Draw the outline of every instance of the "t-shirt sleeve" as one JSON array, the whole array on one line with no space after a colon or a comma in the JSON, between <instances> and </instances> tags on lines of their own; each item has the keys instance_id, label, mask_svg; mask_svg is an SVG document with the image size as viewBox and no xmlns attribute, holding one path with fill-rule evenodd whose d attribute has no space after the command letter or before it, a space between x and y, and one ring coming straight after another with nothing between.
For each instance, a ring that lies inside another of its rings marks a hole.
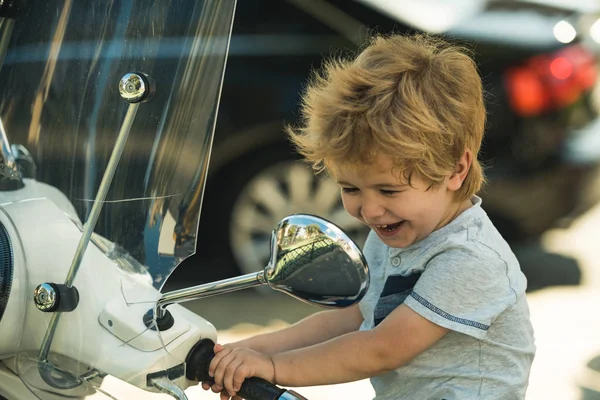
<instances>
[{"instance_id":1,"label":"t-shirt sleeve","mask_svg":"<svg viewBox=\"0 0 600 400\"><path fill-rule=\"evenodd\" d=\"M487 249L458 246L443 251L435 256L428 262L422 275L405 301L406 305L425 318L436 324L480 339L484 337L494 319L516 301L516 293L512 290L508 276L506 262L498 255Z\"/></svg>"}]
</instances>

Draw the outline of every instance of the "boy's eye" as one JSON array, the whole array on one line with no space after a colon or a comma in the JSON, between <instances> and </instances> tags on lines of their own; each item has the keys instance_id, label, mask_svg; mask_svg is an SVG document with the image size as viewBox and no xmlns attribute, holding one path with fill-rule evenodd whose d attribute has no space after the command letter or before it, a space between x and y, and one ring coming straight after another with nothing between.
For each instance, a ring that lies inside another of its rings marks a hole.
<instances>
[{"instance_id":1,"label":"boy's eye","mask_svg":"<svg viewBox=\"0 0 600 400\"><path fill-rule=\"evenodd\" d=\"M387 196L391 196L401 192L402 191L387 190L381 189L380 191L383 195Z\"/></svg>"},{"instance_id":2,"label":"boy's eye","mask_svg":"<svg viewBox=\"0 0 600 400\"><path fill-rule=\"evenodd\" d=\"M356 188L346 187L342 187L341 189L343 193L355 193L359 190Z\"/></svg>"}]
</instances>

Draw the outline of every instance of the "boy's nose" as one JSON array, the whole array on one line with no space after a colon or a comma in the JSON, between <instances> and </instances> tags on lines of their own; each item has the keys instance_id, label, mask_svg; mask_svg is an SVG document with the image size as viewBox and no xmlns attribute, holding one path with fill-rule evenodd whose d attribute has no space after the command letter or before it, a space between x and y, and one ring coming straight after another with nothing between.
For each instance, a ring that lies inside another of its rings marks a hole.
<instances>
[{"instance_id":1,"label":"boy's nose","mask_svg":"<svg viewBox=\"0 0 600 400\"><path fill-rule=\"evenodd\" d=\"M368 201L361 204L361 214L363 218L367 221L372 221L385 215L386 209L380 204L374 201Z\"/></svg>"}]
</instances>

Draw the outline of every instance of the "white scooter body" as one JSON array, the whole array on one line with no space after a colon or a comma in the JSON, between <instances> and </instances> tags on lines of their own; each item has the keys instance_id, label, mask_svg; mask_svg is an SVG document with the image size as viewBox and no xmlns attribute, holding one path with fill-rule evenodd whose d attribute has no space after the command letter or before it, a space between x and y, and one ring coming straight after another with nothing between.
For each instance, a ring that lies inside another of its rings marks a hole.
<instances>
[{"instance_id":1,"label":"white scooter body","mask_svg":"<svg viewBox=\"0 0 600 400\"><path fill-rule=\"evenodd\" d=\"M108 258L94 244L90 242L74 285L81 295L77 313L64 313L51 348L59 351L61 355L85 364L100 371L106 371L135 386L146 387L146 376L149 371L162 371L182 363L192 346L201 338L216 340L216 329L208 321L176 304L169 307L176 325L160 336L145 326L142 318L161 295L144 277L123 272ZM0 358L13 368L16 352L38 351L45 332L39 325L47 326L52 313L45 313L35 308L31 298L36 285L45 282L62 282L70 266L81 232L78 219L66 197L50 186L28 179L23 189L11 192L0 192L0 223L4 226L13 242L14 276L7 310L0 325ZM12 399L16 395L2 392L14 386L15 378L2 368L0 372L0 394ZM183 377L177 384L184 388L189 384ZM20 192L26 200L17 200Z\"/></svg>"}]
</instances>

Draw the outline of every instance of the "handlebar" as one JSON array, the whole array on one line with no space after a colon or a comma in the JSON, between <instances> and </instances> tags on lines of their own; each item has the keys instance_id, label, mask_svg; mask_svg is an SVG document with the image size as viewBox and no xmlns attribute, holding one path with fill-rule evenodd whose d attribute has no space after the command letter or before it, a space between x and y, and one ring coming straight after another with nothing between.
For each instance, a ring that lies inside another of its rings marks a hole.
<instances>
[{"instance_id":1,"label":"handlebar","mask_svg":"<svg viewBox=\"0 0 600 400\"><path fill-rule=\"evenodd\" d=\"M237 395L247 400L309 400L294 392L283 389L263 379L254 377L245 379ZM191 350L186 359L186 378L192 380L214 382L208 373L210 363L214 355L213 349L215 344L211 339L202 339Z\"/></svg>"}]
</instances>

